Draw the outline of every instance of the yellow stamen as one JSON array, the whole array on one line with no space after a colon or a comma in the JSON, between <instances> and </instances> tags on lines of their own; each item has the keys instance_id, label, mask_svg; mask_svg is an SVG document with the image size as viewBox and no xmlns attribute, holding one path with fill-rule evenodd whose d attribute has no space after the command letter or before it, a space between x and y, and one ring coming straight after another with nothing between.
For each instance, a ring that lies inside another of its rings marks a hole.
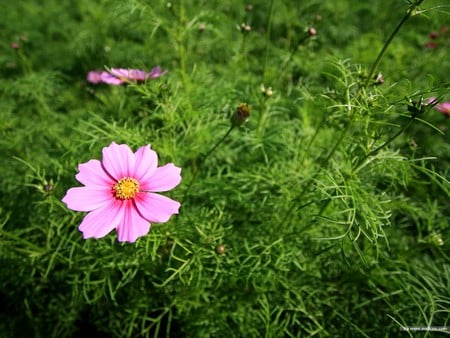
<instances>
[{"instance_id":1,"label":"yellow stamen","mask_svg":"<svg viewBox=\"0 0 450 338\"><path fill-rule=\"evenodd\" d=\"M114 196L118 199L124 200L133 198L139 191L139 183L136 179L128 177L123 177L125 178L120 179L112 188Z\"/></svg>"}]
</instances>

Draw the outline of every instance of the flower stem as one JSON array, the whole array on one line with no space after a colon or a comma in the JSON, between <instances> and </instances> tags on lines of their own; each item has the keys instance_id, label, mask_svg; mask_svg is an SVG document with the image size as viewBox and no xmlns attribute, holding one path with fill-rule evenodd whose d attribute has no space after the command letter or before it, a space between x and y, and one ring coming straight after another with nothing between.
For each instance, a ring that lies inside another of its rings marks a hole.
<instances>
[{"instance_id":1,"label":"flower stem","mask_svg":"<svg viewBox=\"0 0 450 338\"><path fill-rule=\"evenodd\" d=\"M403 25L415 11L416 9L424 0L417 0L411 4L405 15L388 38L378 55L370 70L365 83L363 87L365 89L368 87L371 80L387 49L392 41L399 31Z\"/></svg>"},{"instance_id":2,"label":"flower stem","mask_svg":"<svg viewBox=\"0 0 450 338\"><path fill-rule=\"evenodd\" d=\"M271 0L270 3L269 10L269 14L267 26L266 35L265 54L264 64L263 69L263 83L266 83L266 79L267 69L266 70L268 59L270 40L271 28L272 16L274 0Z\"/></svg>"},{"instance_id":3,"label":"flower stem","mask_svg":"<svg viewBox=\"0 0 450 338\"><path fill-rule=\"evenodd\" d=\"M200 166L204 164L206 160L229 135L234 128L236 126L232 125L228 130L216 144L202 157L202 160ZM188 195L188 193L196 178L198 173L198 167L195 167L193 175L186 189L183 197L183 201L185 201Z\"/></svg>"},{"instance_id":4,"label":"flower stem","mask_svg":"<svg viewBox=\"0 0 450 338\"><path fill-rule=\"evenodd\" d=\"M365 161L375 155L381 150L391 143L407 129L415 119L415 118L416 117L412 116L405 125L392 136L384 143L364 156L358 163L354 170L353 169L353 174L356 174L360 169L364 167L367 162Z\"/></svg>"}]
</instances>

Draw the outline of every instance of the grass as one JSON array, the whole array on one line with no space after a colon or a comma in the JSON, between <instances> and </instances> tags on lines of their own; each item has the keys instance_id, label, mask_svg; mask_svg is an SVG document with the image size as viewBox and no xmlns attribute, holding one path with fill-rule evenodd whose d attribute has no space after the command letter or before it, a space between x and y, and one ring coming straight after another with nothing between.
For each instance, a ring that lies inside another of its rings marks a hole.
<instances>
[{"instance_id":1,"label":"grass","mask_svg":"<svg viewBox=\"0 0 450 338\"><path fill-rule=\"evenodd\" d=\"M6 3L0 14L1 53L0 114L0 260L0 331L7 337L78 337L92 332L101 337L181 337L414 336L414 331L401 331L405 327L450 327L449 248L450 235L448 202L450 198L448 117L425 103L430 96L449 102L448 7L440 0L365 3L353 0L328 2L255 1L250 5L239 2L148 2L139 0L65 1L47 0L45 6L34 0ZM83 239L77 228L85 214L69 210L61 200L68 188L80 185L74 178L79 164L101 156L101 150L112 142L125 143L134 149L149 143L158 152L160 164L172 162L182 168L182 184L165 195L181 202L181 211L166 223L153 223L150 233L131 244L117 242L115 231L101 239ZM116 67L150 69L157 65L169 70L168 75L143 83L118 86L96 85L85 82L87 71ZM250 118L241 126L230 127L230 119L243 101L250 105ZM421 330L422 336L429 337L439 333ZM379 72L385 81L375 82ZM424 46L432 40L436 47Z\"/></svg>"}]
</instances>

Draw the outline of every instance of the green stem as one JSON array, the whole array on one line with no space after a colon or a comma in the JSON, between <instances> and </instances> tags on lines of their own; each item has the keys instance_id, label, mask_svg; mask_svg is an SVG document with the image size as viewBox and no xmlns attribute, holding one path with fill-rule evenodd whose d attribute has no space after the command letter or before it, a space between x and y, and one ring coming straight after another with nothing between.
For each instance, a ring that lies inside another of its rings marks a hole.
<instances>
[{"instance_id":1,"label":"green stem","mask_svg":"<svg viewBox=\"0 0 450 338\"><path fill-rule=\"evenodd\" d=\"M412 123L415 119L415 117L411 117L406 124L391 137L384 143L375 149L369 152L363 159L359 161L357 165L353 171L353 174L356 174L361 168L365 166L365 164L366 160L377 154L377 153L388 145L392 142L406 130Z\"/></svg>"},{"instance_id":2,"label":"green stem","mask_svg":"<svg viewBox=\"0 0 450 338\"><path fill-rule=\"evenodd\" d=\"M415 11L416 9L424 0L418 0L413 4L412 4L405 15L402 19L388 38L378 55L370 70L367 78L363 88L365 89L368 87L371 80L387 49L392 41L399 31L403 25Z\"/></svg>"},{"instance_id":3,"label":"green stem","mask_svg":"<svg viewBox=\"0 0 450 338\"><path fill-rule=\"evenodd\" d=\"M234 128L236 126L232 125L228 130L216 144L203 156L202 161L200 165L203 165L208 157L214 152L217 148L229 135ZM193 175L186 189L183 197L183 201L185 201L188 195L188 193L197 176L198 172L197 166L194 170L194 171Z\"/></svg>"},{"instance_id":4,"label":"green stem","mask_svg":"<svg viewBox=\"0 0 450 338\"><path fill-rule=\"evenodd\" d=\"M272 16L274 0L271 0L269 8L269 14L267 26L266 38L265 53L265 57L263 69L263 84L267 83L266 82L266 68L268 60L269 49L270 41L271 28Z\"/></svg>"}]
</instances>

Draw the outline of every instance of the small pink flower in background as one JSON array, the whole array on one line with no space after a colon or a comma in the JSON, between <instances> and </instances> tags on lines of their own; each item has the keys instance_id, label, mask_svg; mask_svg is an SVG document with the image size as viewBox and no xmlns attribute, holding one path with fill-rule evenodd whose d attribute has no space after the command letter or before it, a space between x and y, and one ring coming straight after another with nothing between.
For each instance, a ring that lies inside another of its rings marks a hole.
<instances>
[{"instance_id":1,"label":"small pink flower in background","mask_svg":"<svg viewBox=\"0 0 450 338\"><path fill-rule=\"evenodd\" d=\"M19 49L20 47L18 43L16 42L12 42L10 45L11 48L15 49Z\"/></svg>"},{"instance_id":2,"label":"small pink flower in background","mask_svg":"<svg viewBox=\"0 0 450 338\"><path fill-rule=\"evenodd\" d=\"M103 148L101 161L93 159L78 166L79 173L74 177L85 186L69 189L62 200L69 208L76 211L88 212L78 229L83 233L83 238L100 238L105 236L114 229L116 229L119 241L134 242L138 238L148 233L152 222L166 222L174 214L178 214L180 203L157 193L171 190L181 182L181 168L177 167L172 163L157 168L158 157L156 152L151 149L149 144L140 148L135 153L125 144L119 145L113 142L110 146Z\"/></svg>"},{"instance_id":3,"label":"small pink flower in background","mask_svg":"<svg viewBox=\"0 0 450 338\"><path fill-rule=\"evenodd\" d=\"M87 77L87 81L96 84L101 82L112 85L120 85L127 82L142 82L147 80L156 78L160 77L164 75L169 71L166 70L162 71L161 67L157 66L148 73L142 70L136 69L115 68L111 68L109 72L107 71L89 71Z\"/></svg>"}]
</instances>

